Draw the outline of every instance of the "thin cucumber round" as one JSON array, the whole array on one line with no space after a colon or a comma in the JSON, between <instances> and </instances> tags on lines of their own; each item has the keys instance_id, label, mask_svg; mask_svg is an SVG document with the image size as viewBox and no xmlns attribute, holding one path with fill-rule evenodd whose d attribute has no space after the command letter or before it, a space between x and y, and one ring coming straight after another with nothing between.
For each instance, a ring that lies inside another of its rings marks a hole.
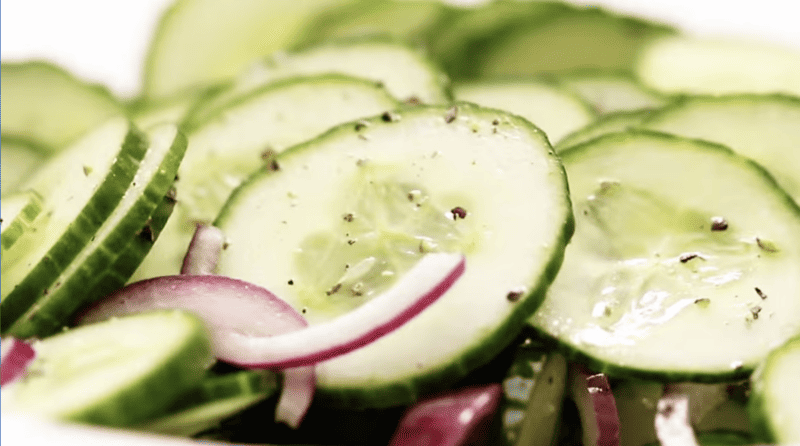
<instances>
[{"instance_id":1,"label":"thin cucumber round","mask_svg":"<svg viewBox=\"0 0 800 446\"><path fill-rule=\"evenodd\" d=\"M6 330L18 338L40 337L55 333L67 325L71 316L81 307L105 296L89 293L122 253L129 244L138 238L151 238L153 233L148 221L172 186L187 145L186 137L172 124L163 124L148 130L147 137L150 145L129 188L118 205L79 253L47 287L47 291Z\"/></svg>"},{"instance_id":2,"label":"thin cucumber round","mask_svg":"<svg viewBox=\"0 0 800 446\"><path fill-rule=\"evenodd\" d=\"M220 258L217 272L266 286L303 313L311 325L325 322L356 307L389 287L427 252L463 252L467 258L466 272L450 290L429 308L397 330L360 349L317 365L318 398L328 404L377 407L410 403L420 395L448 385L490 359L518 334L528 316L535 310L561 262L561 255L573 228L564 174L543 133L524 119L503 112L460 103L453 107L412 107L336 127L320 137L285 151L276 158L279 169L258 172L232 194L215 223L225 233L229 243Z\"/></svg>"},{"instance_id":3,"label":"thin cucumber round","mask_svg":"<svg viewBox=\"0 0 800 446\"><path fill-rule=\"evenodd\" d=\"M456 84L454 88L454 95L457 100L472 102L485 106L508 111L529 120L545 132L550 142L555 145L566 135L592 122L595 118L595 112L580 97L563 87L554 83L532 78L496 81L478 81Z\"/></svg>"},{"instance_id":4,"label":"thin cucumber round","mask_svg":"<svg viewBox=\"0 0 800 446\"><path fill-rule=\"evenodd\" d=\"M604 115L593 121L587 125L573 132L561 139L555 147L556 151L560 153L569 148L584 143L593 139L607 134L625 131L636 128L650 116L655 112L649 109L641 109L643 110L623 111L615 112Z\"/></svg>"},{"instance_id":5,"label":"thin cucumber round","mask_svg":"<svg viewBox=\"0 0 800 446\"><path fill-rule=\"evenodd\" d=\"M669 100L664 95L644 86L629 72L621 71L589 69L583 69L570 73L566 73L556 77L558 82L576 93L592 105L597 113L603 115L614 112L657 108L662 106Z\"/></svg>"},{"instance_id":6,"label":"thin cucumber round","mask_svg":"<svg viewBox=\"0 0 800 446\"><path fill-rule=\"evenodd\" d=\"M531 319L532 325L558 339L563 346L599 370L615 376L633 376L666 381L718 381L746 377L772 348L800 331L800 275L796 266L800 263L800 209L763 168L719 145L652 132L629 132L608 135L561 152L569 176L577 232L566 251L564 264L539 311Z\"/></svg>"},{"instance_id":7,"label":"thin cucumber round","mask_svg":"<svg viewBox=\"0 0 800 446\"><path fill-rule=\"evenodd\" d=\"M209 223L214 219L232 190L256 170L273 168L273 157L288 147L319 135L334 125L396 108L399 104L385 89L373 82L341 75L330 74L318 76L286 79L266 85L236 100L188 130L189 148L179 170L179 181L175 182L177 202L174 216L164 229L163 235L133 277L139 279L178 273L197 222Z\"/></svg>"},{"instance_id":8,"label":"thin cucumber round","mask_svg":"<svg viewBox=\"0 0 800 446\"><path fill-rule=\"evenodd\" d=\"M18 186L23 183L40 167L50 154L51 149L45 148L33 141L23 138L15 137L4 133L2 136L2 150L0 150L0 178L2 178L2 193L4 200L6 195L17 191Z\"/></svg>"},{"instance_id":9,"label":"thin cucumber round","mask_svg":"<svg viewBox=\"0 0 800 446\"><path fill-rule=\"evenodd\" d=\"M0 202L0 227L1 233L0 237L2 249L2 266L4 270L12 264L27 251L33 248L38 241L33 228L37 218L47 218L42 212L44 206L42 196L32 190L27 192L4 196Z\"/></svg>"},{"instance_id":10,"label":"thin cucumber round","mask_svg":"<svg viewBox=\"0 0 800 446\"><path fill-rule=\"evenodd\" d=\"M800 337L795 337L770 353L751 376L752 390L749 409L755 433L761 441L787 444L800 442L800 426L797 422L800 418L800 394L798 394L798 376L800 376Z\"/></svg>"},{"instance_id":11,"label":"thin cucumber round","mask_svg":"<svg viewBox=\"0 0 800 446\"><path fill-rule=\"evenodd\" d=\"M144 135L137 130L130 128L127 120L115 118L109 121L51 159L22 187L33 189L45 197L44 214L50 216L35 228L42 241L10 267L2 271L0 313L0 332L6 332L12 324L41 297L47 294L47 289L89 242L120 202L135 176L141 161L147 151L148 143Z\"/></svg>"},{"instance_id":12,"label":"thin cucumber round","mask_svg":"<svg viewBox=\"0 0 800 446\"><path fill-rule=\"evenodd\" d=\"M751 94L720 96L689 96L681 98L665 108L653 112L639 127L643 128L721 143L764 166L796 201L800 203L800 103L800 97L777 94L763 95Z\"/></svg>"},{"instance_id":13,"label":"thin cucumber round","mask_svg":"<svg viewBox=\"0 0 800 446\"><path fill-rule=\"evenodd\" d=\"M6 134L34 141L51 150L51 153L59 151L111 117L125 115L124 109L117 99L103 86L86 83L60 67L47 62L35 61L36 62L2 63L0 82L2 84L3 108L2 126L4 147Z\"/></svg>"},{"instance_id":14,"label":"thin cucumber round","mask_svg":"<svg viewBox=\"0 0 800 446\"><path fill-rule=\"evenodd\" d=\"M183 394L199 384L213 360L208 334L202 322L194 316L178 311L159 311L115 319L74 329L35 343L36 358L29 366L23 377L2 388L2 407L4 412L35 415L43 417L107 425L122 426L134 424L161 414Z\"/></svg>"}]
</instances>

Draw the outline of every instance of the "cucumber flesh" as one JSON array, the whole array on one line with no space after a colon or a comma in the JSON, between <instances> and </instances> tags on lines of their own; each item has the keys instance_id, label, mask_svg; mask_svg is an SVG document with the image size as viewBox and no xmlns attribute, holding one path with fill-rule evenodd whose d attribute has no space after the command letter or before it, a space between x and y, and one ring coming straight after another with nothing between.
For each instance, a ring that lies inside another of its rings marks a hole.
<instances>
[{"instance_id":1,"label":"cucumber flesh","mask_svg":"<svg viewBox=\"0 0 800 446\"><path fill-rule=\"evenodd\" d=\"M783 444L787 444L800 442L800 426L797 422L800 417L800 397L798 393L797 378L800 374L800 338L796 336L772 351L759 366L751 377L752 392L749 404L749 410L753 424L754 432L758 440Z\"/></svg>"},{"instance_id":2,"label":"cucumber flesh","mask_svg":"<svg viewBox=\"0 0 800 446\"><path fill-rule=\"evenodd\" d=\"M38 218L46 218L42 212L44 206L42 197L34 191L4 196L0 202L0 219L2 254L2 267L4 271L18 259L23 256L25 252L31 250L38 241L33 228Z\"/></svg>"},{"instance_id":3,"label":"cucumber flesh","mask_svg":"<svg viewBox=\"0 0 800 446\"><path fill-rule=\"evenodd\" d=\"M35 301L47 293L47 289L93 237L123 197L135 175L141 161L147 151L148 142L140 132L129 128L128 120L115 118L109 121L51 159L22 187L34 190L45 198L44 219L35 229L42 241L9 268L2 271L0 313L0 331L6 332L12 323L33 305Z\"/></svg>"},{"instance_id":4,"label":"cucumber flesh","mask_svg":"<svg viewBox=\"0 0 800 446\"><path fill-rule=\"evenodd\" d=\"M800 98L778 94L768 95L740 95L700 97L684 97L669 106L655 112L640 125L644 128L716 142L726 145L738 153L756 161L767 169L796 202L800 203L800 160L797 152L800 145Z\"/></svg>"},{"instance_id":5,"label":"cucumber flesh","mask_svg":"<svg viewBox=\"0 0 800 446\"><path fill-rule=\"evenodd\" d=\"M330 404L360 406L389 406L412 402L420 394L442 387L492 358L522 327L518 323L533 311L560 263L560 254L572 231L563 173L543 134L522 118L467 104L454 107L413 107L337 127L317 139L292 148L277 157L281 170L258 172L232 195L215 223L227 236L229 243L218 262L218 273L264 285L304 313L310 324L322 323L348 311L388 287L426 252L464 252L469 266L456 284L424 312L395 331L354 352L317 364L318 398ZM268 246L271 255L263 255L262 248ZM268 213L260 203L271 203ZM496 258L515 259L500 264Z\"/></svg>"},{"instance_id":6,"label":"cucumber flesh","mask_svg":"<svg viewBox=\"0 0 800 446\"><path fill-rule=\"evenodd\" d=\"M113 116L121 116L125 114L123 107L105 87L86 83L60 67L49 63L36 61L37 62L2 63L0 78L3 100L3 121L2 125L4 149L7 135L28 139L50 149L51 153L59 151Z\"/></svg>"},{"instance_id":7,"label":"cucumber flesh","mask_svg":"<svg viewBox=\"0 0 800 446\"><path fill-rule=\"evenodd\" d=\"M666 104L667 98L663 95L647 88L640 84L630 73L613 71L593 70L579 70L578 72L561 75L556 78L558 82L576 93L593 106L594 110L599 114L603 115L614 112L658 108Z\"/></svg>"},{"instance_id":8,"label":"cucumber flesh","mask_svg":"<svg viewBox=\"0 0 800 446\"><path fill-rule=\"evenodd\" d=\"M213 360L207 332L202 323L195 317L179 311L159 311L111 320L74 329L35 343L36 358L29 366L23 377L2 388L2 408L4 412L34 415L49 418L116 426L130 425L163 413L181 395L200 383L206 368Z\"/></svg>"},{"instance_id":9,"label":"cucumber flesh","mask_svg":"<svg viewBox=\"0 0 800 446\"><path fill-rule=\"evenodd\" d=\"M761 167L721 146L656 133L630 132L608 135L561 153L569 176L577 224L576 235L566 251L564 264L543 305L530 320L536 327L557 338L567 348L608 375L637 376L670 381L688 380L717 381L745 377L773 347L800 330L800 304L795 297L800 293L800 275L796 274L800 253L800 209Z\"/></svg>"},{"instance_id":10,"label":"cucumber flesh","mask_svg":"<svg viewBox=\"0 0 800 446\"><path fill-rule=\"evenodd\" d=\"M625 111L611 113L604 115L585 126L573 132L561 139L555 147L557 152L561 152L569 148L583 143L607 134L625 131L636 128L654 112L648 109L643 110Z\"/></svg>"},{"instance_id":11,"label":"cucumber flesh","mask_svg":"<svg viewBox=\"0 0 800 446\"><path fill-rule=\"evenodd\" d=\"M487 81L457 84L454 88L454 96L459 100L473 102L484 106L501 109L522 116L544 131L554 146L566 135L590 123L596 118L590 106L575 94L556 84L534 80L518 80L516 81Z\"/></svg>"},{"instance_id":12,"label":"cucumber flesh","mask_svg":"<svg viewBox=\"0 0 800 446\"><path fill-rule=\"evenodd\" d=\"M396 108L400 104L382 88L371 82L339 75L324 75L314 77L289 79L265 86L221 110L201 125L190 130L188 151L179 171L179 180L175 183L178 200L174 216L167 224L161 237L134 276L138 279L178 273L197 222L211 223L229 195L248 175L260 169L273 167L273 157L288 147L316 136L334 125Z\"/></svg>"},{"instance_id":13,"label":"cucumber flesh","mask_svg":"<svg viewBox=\"0 0 800 446\"><path fill-rule=\"evenodd\" d=\"M147 137L150 145L129 188L118 205L70 264L48 285L47 292L42 296L8 328L8 332L20 338L49 335L63 328L69 322L69 318L82 306L89 304L105 296L89 293L110 267L115 266L115 261L130 243L138 238L149 238L153 236L152 229L147 226L153 212L160 204L171 187L187 146L186 138L172 124L163 124L148 130Z\"/></svg>"},{"instance_id":14,"label":"cucumber flesh","mask_svg":"<svg viewBox=\"0 0 800 446\"><path fill-rule=\"evenodd\" d=\"M2 149L0 152L0 178L2 178L2 193L4 200L6 195L17 191L18 186L33 174L49 155L48 149L39 146L31 141L4 134L2 136Z\"/></svg>"}]
</instances>

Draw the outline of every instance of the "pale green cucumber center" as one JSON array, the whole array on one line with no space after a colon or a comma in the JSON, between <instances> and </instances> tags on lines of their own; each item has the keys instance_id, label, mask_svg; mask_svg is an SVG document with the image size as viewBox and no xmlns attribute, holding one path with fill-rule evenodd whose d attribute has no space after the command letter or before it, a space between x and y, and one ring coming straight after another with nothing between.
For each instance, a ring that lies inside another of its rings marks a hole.
<instances>
[{"instance_id":1,"label":"pale green cucumber center","mask_svg":"<svg viewBox=\"0 0 800 446\"><path fill-rule=\"evenodd\" d=\"M592 195L577 203L576 210L584 215L583 239L589 253L598 258L613 259L607 273L598 277L592 286L599 298L592 310L592 322L605 330L630 334L646 330L648 326L665 322L683 310L696 305L705 308L711 303L709 298L698 298L697 295L712 295L703 291L719 290L748 279L748 271L756 258L779 249L773 242L740 237L733 225L729 227L723 216L715 216L699 210L683 208L656 193L614 181L602 181ZM712 298L728 298L727 294L716 291ZM758 309L753 305L750 318L758 318Z\"/></svg>"},{"instance_id":2,"label":"pale green cucumber center","mask_svg":"<svg viewBox=\"0 0 800 446\"><path fill-rule=\"evenodd\" d=\"M302 241L294 257L295 267L299 276L298 299L302 305L331 316L346 313L386 290L428 252L466 252L475 242L477 235L468 217L469 201L467 197L447 201L463 203L459 208L445 209L419 184L393 179L391 166L382 166L367 162L357 172L351 180L350 194L344 197L340 215L324 216L331 221L329 229L312 233Z\"/></svg>"}]
</instances>

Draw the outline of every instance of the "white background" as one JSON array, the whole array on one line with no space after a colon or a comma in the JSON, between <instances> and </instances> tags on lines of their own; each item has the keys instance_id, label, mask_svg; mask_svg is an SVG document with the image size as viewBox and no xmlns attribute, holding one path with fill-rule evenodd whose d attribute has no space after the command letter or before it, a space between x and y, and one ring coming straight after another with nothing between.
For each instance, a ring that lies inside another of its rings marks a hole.
<instances>
[{"instance_id":1,"label":"white background","mask_svg":"<svg viewBox=\"0 0 800 446\"><path fill-rule=\"evenodd\" d=\"M103 83L122 96L132 96L139 90L144 55L159 15L171 0L1 0L0 5L1 10L0 38L1 56L4 61L15 59L44 58L52 60L85 79ZM800 49L800 3L795 0L761 0L757 1L717 0L599 0L593 3L607 6L612 9L666 22L678 26L691 34L739 36L774 42ZM229 0L233 8L236 0ZM474 2L476 0L453 0Z\"/></svg>"}]
</instances>

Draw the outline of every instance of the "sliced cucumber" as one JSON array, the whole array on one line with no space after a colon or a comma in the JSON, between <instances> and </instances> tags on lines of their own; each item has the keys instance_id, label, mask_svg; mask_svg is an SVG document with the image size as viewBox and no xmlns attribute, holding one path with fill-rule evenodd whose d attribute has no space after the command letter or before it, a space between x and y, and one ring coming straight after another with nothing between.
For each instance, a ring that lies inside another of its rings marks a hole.
<instances>
[{"instance_id":1,"label":"sliced cucumber","mask_svg":"<svg viewBox=\"0 0 800 446\"><path fill-rule=\"evenodd\" d=\"M2 124L4 152L7 134L37 142L43 146L56 151L69 144L104 121L115 115L124 115L124 110L122 106L105 87L88 84L55 65L45 62L4 63L0 71L0 83L2 84L3 108Z\"/></svg>"},{"instance_id":2,"label":"sliced cucumber","mask_svg":"<svg viewBox=\"0 0 800 446\"><path fill-rule=\"evenodd\" d=\"M427 46L434 60L441 64L452 79L473 79L477 77L486 50L509 32L522 26L532 26L546 21L559 14L573 9L565 3L548 2L490 1L478 6L457 10L452 19L440 25Z\"/></svg>"},{"instance_id":3,"label":"sliced cucumber","mask_svg":"<svg viewBox=\"0 0 800 446\"><path fill-rule=\"evenodd\" d=\"M144 135L135 130L130 130L128 122L123 119L113 119L51 159L22 187L33 189L45 197L44 220L35 229L42 241L10 267L2 271L0 313L0 332L4 332L44 294L101 227L120 201L134 178L148 145Z\"/></svg>"},{"instance_id":4,"label":"sliced cucumber","mask_svg":"<svg viewBox=\"0 0 800 446\"><path fill-rule=\"evenodd\" d=\"M665 26L642 20L614 14L596 7L585 7L553 16L550 20L516 28L494 41L494 45L486 48L479 56L481 60L477 74L481 76L501 76L567 72L584 68L597 68L613 70L631 70L639 50L642 46L659 37L674 34L673 30Z\"/></svg>"},{"instance_id":5,"label":"sliced cucumber","mask_svg":"<svg viewBox=\"0 0 800 446\"><path fill-rule=\"evenodd\" d=\"M389 36L413 43L417 46L423 46L435 35L454 12L454 8L443 2L435 0L388 1L358 0L343 5L320 14L309 24L306 31L302 34L306 36L297 46L304 47L335 39L375 36Z\"/></svg>"},{"instance_id":6,"label":"sliced cucumber","mask_svg":"<svg viewBox=\"0 0 800 446\"><path fill-rule=\"evenodd\" d=\"M778 182L796 201L800 203L800 111L800 98L782 95L741 95L701 97L685 97L657 112L643 122L641 127L725 144L738 153L753 159L768 169Z\"/></svg>"},{"instance_id":7,"label":"sliced cucumber","mask_svg":"<svg viewBox=\"0 0 800 446\"><path fill-rule=\"evenodd\" d=\"M657 404L664 392L664 387L663 383L652 381L628 380L621 380L612 387L620 423L619 436L619 446L642 446L659 441L655 431L655 419L657 411Z\"/></svg>"},{"instance_id":8,"label":"sliced cucumber","mask_svg":"<svg viewBox=\"0 0 800 446\"><path fill-rule=\"evenodd\" d=\"M668 101L665 96L642 85L629 72L619 71L593 70L580 70L575 72L561 75L556 78L559 82L575 92L592 105L596 112L603 115L614 112L657 108L662 106Z\"/></svg>"},{"instance_id":9,"label":"sliced cucumber","mask_svg":"<svg viewBox=\"0 0 800 446\"><path fill-rule=\"evenodd\" d=\"M148 220L170 190L187 146L186 138L172 124L162 124L148 131L147 136L150 146L129 188L118 205L70 264L50 283L40 284L47 289L29 309L7 328L8 332L19 338L39 337L55 333L67 325L71 316L81 307L105 296L89 293L121 254L125 252L128 245L143 237L152 242L153 233ZM126 262L136 261L130 258L130 250Z\"/></svg>"},{"instance_id":10,"label":"sliced cucumber","mask_svg":"<svg viewBox=\"0 0 800 446\"><path fill-rule=\"evenodd\" d=\"M458 84L454 88L454 96L459 100L473 102L484 106L506 110L527 119L536 125L546 133L550 142L556 144L566 135L590 123L595 119L595 115L588 104L572 92L550 82L532 79L501 81L480 81Z\"/></svg>"},{"instance_id":11,"label":"sliced cucumber","mask_svg":"<svg viewBox=\"0 0 800 446\"><path fill-rule=\"evenodd\" d=\"M290 46L297 41L314 15L334 6L344 4L345 0L308 0L304 1L288 0L239 0L233 8L229 2L220 0L177 0L162 16L158 25L145 62L144 93L146 97L157 98L169 96L196 88L204 88L228 81L254 60ZM186 51L191 48L203 50Z\"/></svg>"},{"instance_id":12,"label":"sliced cucumber","mask_svg":"<svg viewBox=\"0 0 800 446\"><path fill-rule=\"evenodd\" d=\"M207 332L203 324L195 317L179 311L159 311L115 319L74 329L35 343L36 358L29 366L24 377L2 388L2 411L97 424L122 426L134 424L162 413L184 393L199 384L213 358Z\"/></svg>"},{"instance_id":13,"label":"sliced cucumber","mask_svg":"<svg viewBox=\"0 0 800 446\"><path fill-rule=\"evenodd\" d=\"M624 111L611 113L602 116L596 120L564 137L560 140L556 146L556 151L561 152L571 147L576 146L603 135L625 131L631 129L636 128L650 116L653 114L653 110L645 109L644 110Z\"/></svg>"},{"instance_id":14,"label":"sliced cucumber","mask_svg":"<svg viewBox=\"0 0 800 446\"><path fill-rule=\"evenodd\" d=\"M17 191L19 185L33 174L49 155L52 149L44 148L36 143L25 139L3 134L2 137L2 150L0 150L0 175L3 199L7 195Z\"/></svg>"},{"instance_id":15,"label":"sliced cucumber","mask_svg":"<svg viewBox=\"0 0 800 446\"><path fill-rule=\"evenodd\" d=\"M262 168L273 168L273 157L287 147L314 137L336 124L380 113L397 107L399 103L382 88L372 82L339 75L326 75L314 77L289 79L267 85L231 104L197 127L189 130L189 149L179 171L179 180L176 184L178 202L174 218L167 224L164 235L135 275L136 279L178 273L197 221L208 223L212 221L233 189L250 174Z\"/></svg>"},{"instance_id":16,"label":"sliced cucumber","mask_svg":"<svg viewBox=\"0 0 800 446\"><path fill-rule=\"evenodd\" d=\"M247 96L273 82L301 76L311 76L335 73L366 79L380 83L396 98L403 101L434 103L443 103L449 100L449 80L422 52L398 41L371 39L359 39L351 41L330 42L295 52L279 52L251 64L249 68L239 75L230 87L224 89L192 110L188 119L193 126L206 120L234 101Z\"/></svg>"},{"instance_id":17,"label":"sliced cucumber","mask_svg":"<svg viewBox=\"0 0 800 446\"><path fill-rule=\"evenodd\" d=\"M800 337L795 337L771 352L754 372L751 378L752 386L752 391L749 408L754 431L760 441L788 444L800 442L800 425L797 421L800 417L800 395L798 395L798 378L800 374Z\"/></svg>"},{"instance_id":18,"label":"sliced cucumber","mask_svg":"<svg viewBox=\"0 0 800 446\"><path fill-rule=\"evenodd\" d=\"M654 40L644 48L635 66L635 72L642 83L660 91L671 94L702 94L709 95L743 93L784 93L800 96L800 54L797 50L760 42L676 36Z\"/></svg>"},{"instance_id":19,"label":"sliced cucumber","mask_svg":"<svg viewBox=\"0 0 800 446\"><path fill-rule=\"evenodd\" d=\"M37 241L34 235L34 223L38 217L46 218L42 215L43 205L43 198L33 190L28 192L4 196L0 202L0 223L1 233L0 237L2 248L2 266L4 271L27 251L31 249Z\"/></svg>"},{"instance_id":20,"label":"sliced cucumber","mask_svg":"<svg viewBox=\"0 0 800 446\"><path fill-rule=\"evenodd\" d=\"M566 347L598 369L612 375L648 377L652 379L717 381L746 376L771 349L800 331L800 275L796 266L800 263L800 209L760 166L722 146L651 132L632 132L607 135L561 153L569 176L577 224L576 235L566 252L564 265L543 304L530 323L556 338Z\"/></svg>"},{"instance_id":21,"label":"sliced cucumber","mask_svg":"<svg viewBox=\"0 0 800 446\"><path fill-rule=\"evenodd\" d=\"M560 264L562 251L573 230L562 167L541 132L525 120L503 112L461 103L454 107L415 107L336 127L317 139L292 148L277 157L280 170L258 172L234 192L215 223L230 240L218 263L218 273L264 285L302 311L312 325L340 316L388 287L427 251L464 252L467 258L466 272L444 296L407 324L365 347L317 365L318 397L329 404L360 406L391 406L410 402L423 393L439 389L487 361L513 338L536 307Z\"/></svg>"},{"instance_id":22,"label":"sliced cucumber","mask_svg":"<svg viewBox=\"0 0 800 446\"><path fill-rule=\"evenodd\" d=\"M136 429L178 436L192 436L219 425L221 421L275 394L279 390L275 373L264 370L247 370L229 374L205 378L198 387L181 396L180 400L164 415L139 425Z\"/></svg>"}]
</instances>

